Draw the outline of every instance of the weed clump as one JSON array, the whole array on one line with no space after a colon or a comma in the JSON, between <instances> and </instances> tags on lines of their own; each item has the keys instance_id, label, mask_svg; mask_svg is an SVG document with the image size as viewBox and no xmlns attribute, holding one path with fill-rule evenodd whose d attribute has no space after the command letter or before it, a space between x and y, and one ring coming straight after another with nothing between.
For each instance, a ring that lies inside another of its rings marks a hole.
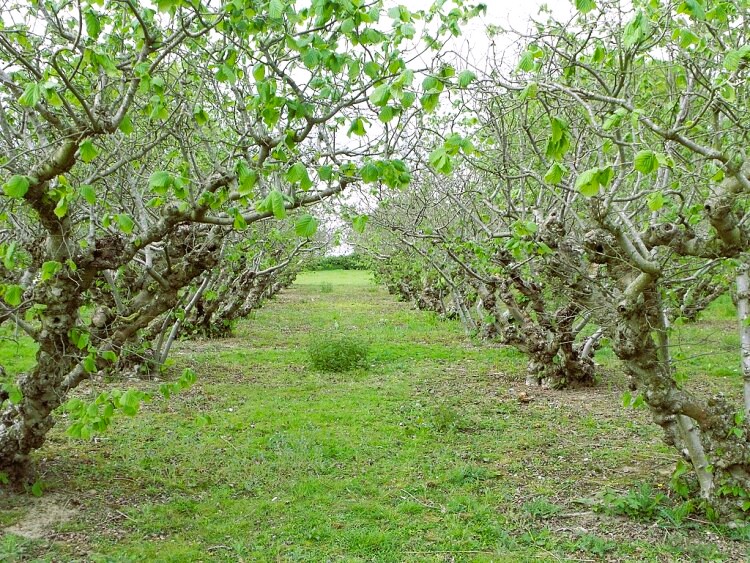
<instances>
[{"instance_id":1,"label":"weed clump","mask_svg":"<svg viewBox=\"0 0 750 563\"><path fill-rule=\"evenodd\" d=\"M313 367L322 371L344 372L355 368L367 366L367 359L369 352L369 345L360 339L347 336L331 336L312 341L308 346L308 352Z\"/></svg>"},{"instance_id":2,"label":"weed clump","mask_svg":"<svg viewBox=\"0 0 750 563\"><path fill-rule=\"evenodd\" d=\"M333 292L333 285L329 282L323 282L320 287L321 293L327 294Z\"/></svg>"}]
</instances>

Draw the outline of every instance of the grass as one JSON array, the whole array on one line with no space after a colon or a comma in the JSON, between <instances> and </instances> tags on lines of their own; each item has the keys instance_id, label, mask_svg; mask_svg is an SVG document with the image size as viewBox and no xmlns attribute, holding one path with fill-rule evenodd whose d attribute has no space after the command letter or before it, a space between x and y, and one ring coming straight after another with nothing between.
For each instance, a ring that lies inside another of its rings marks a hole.
<instances>
[{"instance_id":1,"label":"grass","mask_svg":"<svg viewBox=\"0 0 750 563\"><path fill-rule=\"evenodd\" d=\"M617 510L593 509L607 502L649 507L651 493L662 507L678 507L665 486L676 459L644 411L619 408L624 382L614 363L606 365L608 376L597 390L570 391L530 390L535 399L527 405L518 401L526 361L509 349L468 341L459 323L439 321L433 314L411 310L373 285L368 272L321 272L301 274L295 285L238 326L236 337L222 340L181 342L176 354L175 373L189 366L198 372L198 384L168 401L154 400L135 418L119 418L108 433L88 442L69 440L59 425L38 455L47 500L76 510L74 518L51 524L47 535L33 540L7 531L0 540L1 560L172 561L399 561L722 560L746 558L750 530L725 530L689 516L677 526L657 517L641 520L619 516ZM309 369L306 348L312 338L335 331L370 343L369 368L336 373ZM39 500L25 495L0 494L0 527L21 524ZM736 377L710 378L710 385L736 385ZM79 390L82 397L92 396L92 386Z\"/></svg>"}]
</instances>

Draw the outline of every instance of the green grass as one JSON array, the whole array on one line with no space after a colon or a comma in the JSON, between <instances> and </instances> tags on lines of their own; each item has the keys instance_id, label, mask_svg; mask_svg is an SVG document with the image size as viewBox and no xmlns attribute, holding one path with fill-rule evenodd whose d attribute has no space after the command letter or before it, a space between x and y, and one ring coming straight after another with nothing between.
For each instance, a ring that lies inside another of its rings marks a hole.
<instances>
[{"instance_id":1,"label":"green grass","mask_svg":"<svg viewBox=\"0 0 750 563\"><path fill-rule=\"evenodd\" d=\"M28 540L7 532L0 542L0 560L183 561L448 561L673 560L742 559L750 531L727 531L689 519L676 527L663 520L638 521L591 508L628 491L653 491L663 496L676 455L662 443L646 412L619 408L623 379L615 370L598 389L568 392L531 390L536 400L522 405L516 397L523 387L524 357L505 348L469 341L460 325L398 303L373 284L369 272L321 272L300 274L296 284L239 325L236 337L222 340L181 342L176 354L175 374L190 365L200 376L196 386L169 401L153 400L138 417L118 419L111 431L91 442L71 441L58 426L38 456L48 498L77 507L76 518L50 527L55 538ZM320 335L334 332L349 335L370 343L369 367L339 374L308 368L307 345ZM0 527L21 522L33 498L0 494ZM718 384L735 384L735 378L714 378ZM333 285L330 294L319 290L324 282ZM678 505L667 497L663 506Z\"/></svg>"}]
</instances>

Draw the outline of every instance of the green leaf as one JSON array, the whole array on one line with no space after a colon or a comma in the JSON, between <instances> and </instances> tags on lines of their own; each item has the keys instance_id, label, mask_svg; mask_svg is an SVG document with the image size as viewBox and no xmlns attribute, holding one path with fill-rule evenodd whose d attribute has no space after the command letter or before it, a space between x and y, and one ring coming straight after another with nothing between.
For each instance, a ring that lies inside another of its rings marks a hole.
<instances>
[{"instance_id":1,"label":"green leaf","mask_svg":"<svg viewBox=\"0 0 750 563\"><path fill-rule=\"evenodd\" d=\"M348 132L349 136L352 134L359 136L363 136L366 134L365 125L365 121L362 117L358 117L352 121L350 128Z\"/></svg>"},{"instance_id":2,"label":"green leaf","mask_svg":"<svg viewBox=\"0 0 750 563\"><path fill-rule=\"evenodd\" d=\"M723 99L731 103L736 101L736 90L732 85L727 83L722 86L720 92Z\"/></svg>"},{"instance_id":3,"label":"green leaf","mask_svg":"<svg viewBox=\"0 0 750 563\"><path fill-rule=\"evenodd\" d=\"M256 82L261 82L265 77L266 68L263 63L259 63L254 66L252 74Z\"/></svg>"},{"instance_id":4,"label":"green leaf","mask_svg":"<svg viewBox=\"0 0 750 563\"><path fill-rule=\"evenodd\" d=\"M274 216L278 219L283 219L287 214L283 195L280 191L276 190L272 190L268 195L270 209Z\"/></svg>"},{"instance_id":5,"label":"green leaf","mask_svg":"<svg viewBox=\"0 0 750 563\"><path fill-rule=\"evenodd\" d=\"M61 197L58 201L56 206L54 210L54 214L59 218L62 218L67 215L68 209L68 197Z\"/></svg>"},{"instance_id":6,"label":"green leaf","mask_svg":"<svg viewBox=\"0 0 750 563\"><path fill-rule=\"evenodd\" d=\"M91 38L95 40L99 37L101 30L101 26L100 22L99 17L92 9L87 9L84 15L86 25L87 35Z\"/></svg>"},{"instance_id":7,"label":"green leaf","mask_svg":"<svg viewBox=\"0 0 750 563\"><path fill-rule=\"evenodd\" d=\"M377 165L372 162L368 162L361 170L360 173L362 180L367 183L373 183L379 180L380 176L380 171L377 166Z\"/></svg>"},{"instance_id":8,"label":"green leaf","mask_svg":"<svg viewBox=\"0 0 750 563\"><path fill-rule=\"evenodd\" d=\"M634 160L634 169L644 174L649 174L655 171L659 168L659 164L656 153L650 150L642 150L635 155Z\"/></svg>"},{"instance_id":9,"label":"green leaf","mask_svg":"<svg viewBox=\"0 0 750 563\"><path fill-rule=\"evenodd\" d=\"M307 170L304 164L297 162L290 167L287 172L285 176L286 180L292 183L300 182L303 178L307 176Z\"/></svg>"},{"instance_id":10,"label":"green leaf","mask_svg":"<svg viewBox=\"0 0 750 563\"><path fill-rule=\"evenodd\" d=\"M31 492L34 497L39 497L43 496L44 486L42 481L37 481L32 485L31 490Z\"/></svg>"},{"instance_id":11,"label":"green leaf","mask_svg":"<svg viewBox=\"0 0 750 563\"><path fill-rule=\"evenodd\" d=\"M318 220L310 214L303 214L297 221L295 225L295 231L298 237L309 238L315 235L319 224Z\"/></svg>"},{"instance_id":12,"label":"green leaf","mask_svg":"<svg viewBox=\"0 0 750 563\"><path fill-rule=\"evenodd\" d=\"M15 198L23 198L28 191L30 184L28 177L20 175L13 175L3 186L3 191L8 197Z\"/></svg>"},{"instance_id":13,"label":"green leaf","mask_svg":"<svg viewBox=\"0 0 750 563\"><path fill-rule=\"evenodd\" d=\"M41 271L41 281L45 281L50 279L56 275L62 268L62 263L55 261L45 261L42 266Z\"/></svg>"},{"instance_id":14,"label":"green leaf","mask_svg":"<svg viewBox=\"0 0 750 563\"><path fill-rule=\"evenodd\" d=\"M245 172L239 174L238 181L239 190L238 190L241 195L246 195L252 192L253 189L257 184L259 176L256 170L248 168Z\"/></svg>"},{"instance_id":15,"label":"green leaf","mask_svg":"<svg viewBox=\"0 0 750 563\"><path fill-rule=\"evenodd\" d=\"M24 290L21 286L15 284L11 284L5 286L4 296L3 297L6 303L13 307L18 307L21 303Z\"/></svg>"},{"instance_id":16,"label":"green leaf","mask_svg":"<svg viewBox=\"0 0 750 563\"><path fill-rule=\"evenodd\" d=\"M731 72L738 70L741 63L749 58L750 58L750 45L743 45L740 49L728 51L725 56L723 64L725 69Z\"/></svg>"},{"instance_id":17,"label":"green leaf","mask_svg":"<svg viewBox=\"0 0 750 563\"><path fill-rule=\"evenodd\" d=\"M342 33L347 34L351 33L355 28L355 23L353 19L354 18L346 18L342 23L340 29Z\"/></svg>"},{"instance_id":18,"label":"green leaf","mask_svg":"<svg viewBox=\"0 0 750 563\"><path fill-rule=\"evenodd\" d=\"M529 72L533 70L535 64L534 62L535 60L533 51L527 49L522 55L519 61L518 65L518 69L522 71Z\"/></svg>"},{"instance_id":19,"label":"green leaf","mask_svg":"<svg viewBox=\"0 0 750 563\"><path fill-rule=\"evenodd\" d=\"M386 106L379 112L378 119L383 123L388 123L395 117L396 113L395 109L390 106Z\"/></svg>"},{"instance_id":20,"label":"green leaf","mask_svg":"<svg viewBox=\"0 0 750 563\"><path fill-rule=\"evenodd\" d=\"M131 234L135 225L133 219L129 215L125 214L116 214L116 220L118 227L126 234Z\"/></svg>"},{"instance_id":21,"label":"green leaf","mask_svg":"<svg viewBox=\"0 0 750 563\"><path fill-rule=\"evenodd\" d=\"M469 86L477 77L475 73L469 70L464 70L459 74L458 79L458 84L459 88L465 88Z\"/></svg>"},{"instance_id":22,"label":"green leaf","mask_svg":"<svg viewBox=\"0 0 750 563\"><path fill-rule=\"evenodd\" d=\"M352 220L352 226L355 232L360 234L364 233L369 217L366 215L359 215Z\"/></svg>"},{"instance_id":23,"label":"green leaf","mask_svg":"<svg viewBox=\"0 0 750 563\"><path fill-rule=\"evenodd\" d=\"M284 11L284 4L282 0L270 0L269 4L268 13L270 18L275 19L279 19L283 17Z\"/></svg>"},{"instance_id":24,"label":"green leaf","mask_svg":"<svg viewBox=\"0 0 750 563\"><path fill-rule=\"evenodd\" d=\"M705 20L706 16L704 8L701 1L697 0L686 0L678 6L677 13L687 14L692 20Z\"/></svg>"},{"instance_id":25,"label":"green leaf","mask_svg":"<svg viewBox=\"0 0 750 563\"><path fill-rule=\"evenodd\" d=\"M562 180L563 176L567 173L567 169L562 165L558 163L554 163L547 171L544 177L544 181L548 184L553 185L559 184Z\"/></svg>"},{"instance_id":26,"label":"green leaf","mask_svg":"<svg viewBox=\"0 0 750 563\"><path fill-rule=\"evenodd\" d=\"M29 83L26 87L23 93L18 100L21 105L28 107L34 107L42 99L43 93L43 88L41 84L35 83Z\"/></svg>"},{"instance_id":27,"label":"green leaf","mask_svg":"<svg viewBox=\"0 0 750 563\"><path fill-rule=\"evenodd\" d=\"M659 211L664 205L666 200L661 192L655 192L647 195L647 204L650 210L654 212Z\"/></svg>"},{"instance_id":28,"label":"green leaf","mask_svg":"<svg viewBox=\"0 0 750 563\"><path fill-rule=\"evenodd\" d=\"M300 187L305 191L309 190L313 184L310 178L305 165L300 162L298 162L290 167L285 176L286 180L292 183L299 183Z\"/></svg>"},{"instance_id":29,"label":"green leaf","mask_svg":"<svg viewBox=\"0 0 750 563\"><path fill-rule=\"evenodd\" d=\"M23 395L19 387L14 384L10 383L5 383L1 386L7 394L8 392L8 399L12 404L16 405L21 403L23 399Z\"/></svg>"},{"instance_id":30,"label":"green leaf","mask_svg":"<svg viewBox=\"0 0 750 563\"><path fill-rule=\"evenodd\" d=\"M566 121L557 117L550 118L550 137L547 144L546 151L547 156L555 160L561 160L570 147L570 140L569 127Z\"/></svg>"},{"instance_id":31,"label":"green leaf","mask_svg":"<svg viewBox=\"0 0 750 563\"><path fill-rule=\"evenodd\" d=\"M131 119L129 115L125 115L118 126L118 128L124 135L129 135L133 132L134 128Z\"/></svg>"},{"instance_id":32,"label":"green leaf","mask_svg":"<svg viewBox=\"0 0 750 563\"><path fill-rule=\"evenodd\" d=\"M373 90L369 98L372 104L378 107L382 107L386 105L390 99L391 95L390 88L391 88L389 84L382 84Z\"/></svg>"},{"instance_id":33,"label":"green leaf","mask_svg":"<svg viewBox=\"0 0 750 563\"><path fill-rule=\"evenodd\" d=\"M117 361L118 360L118 356L117 355L114 351L110 350L106 350L100 353L100 357L105 360L113 363Z\"/></svg>"},{"instance_id":34,"label":"green leaf","mask_svg":"<svg viewBox=\"0 0 750 563\"><path fill-rule=\"evenodd\" d=\"M80 157L83 162L88 163L94 160L98 156L99 152L97 148L93 144L91 140L86 140L80 145L79 152Z\"/></svg>"},{"instance_id":35,"label":"green leaf","mask_svg":"<svg viewBox=\"0 0 750 563\"><path fill-rule=\"evenodd\" d=\"M244 231L247 227L247 223L241 213L237 212L234 217L233 228L238 231Z\"/></svg>"},{"instance_id":36,"label":"green leaf","mask_svg":"<svg viewBox=\"0 0 750 563\"><path fill-rule=\"evenodd\" d=\"M82 184L79 189L81 196L91 205L95 204L96 200L96 193L94 187L90 185Z\"/></svg>"},{"instance_id":37,"label":"green leaf","mask_svg":"<svg viewBox=\"0 0 750 563\"><path fill-rule=\"evenodd\" d=\"M538 92L538 83L534 82L529 82L520 93L519 95L522 100L532 99L535 98Z\"/></svg>"},{"instance_id":38,"label":"green leaf","mask_svg":"<svg viewBox=\"0 0 750 563\"><path fill-rule=\"evenodd\" d=\"M439 103L439 94L426 94L420 98L420 103L425 112L430 113L435 110Z\"/></svg>"},{"instance_id":39,"label":"green leaf","mask_svg":"<svg viewBox=\"0 0 750 563\"><path fill-rule=\"evenodd\" d=\"M444 174L450 174L453 169L453 163L450 156L444 147L441 147L432 151L429 156L429 163L437 172Z\"/></svg>"},{"instance_id":40,"label":"green leaf","mask_svg":"<svg viewBox=\"0 0 750 563\"><path fill-rule=\"evenodd\" d=\"M209 116L207 112L200 106L196 106L193 110L193 115L196 122L200 126L204 125L209 122Z\"/></svg>"},{"instance_id":41,"label":"green leaf","mask_svg":"<svg viewBox=\"0 0 750 563\"><path fill-rule=\"evenodd\" d=\"M598 180L599 168L592 168L581 173L576 180L575 187L583 196L590 197L597 195L599 191L600 185Z\"/></svg>"},{"instance_id":42,"label":"green leaf","mask_svg":"<svg viewBox=\"0 0 750 563\"><path fill-rule=\"evenodd\" d=\"M152 173L149 179L149 188L156 193L160 195L165 195L169 189L173 181L173 178L169 172L163 171L157 171Z\"/></svg>"},{"instance_id":43,"label":"green leaf","mask_svg":"<svg viewBox=\"0 0 750 563\"><path fill-rule=\"evenodd\" d=\"M648 18L643 12L639 10L635 17L625 27L623 33L623 43L626 48L631 48L649 36L651 32L650 20Z\"/></svg>"},{"instance_id":44,"label":"green leaf","mask_svg":"<svg viewBox=\"0 0 750 563\"><path fill-rule=\"evenodd\" d=\"M575 0L575 6L577 10L583 14L585 14L595 9L596 8L596 4L594 0Z\"/></svg>"},{"instance_id":45,"label":"green leaf","mask_svg":"<svg viewBox=\"0 0 750 563\"><path fill-rule=\"evenodd\" d=\"M333 175L333 167L329 165L323 165L318 168L318 175L320 179L324 181L328 181L332 179Z\"/></svg>"}]
</instances>

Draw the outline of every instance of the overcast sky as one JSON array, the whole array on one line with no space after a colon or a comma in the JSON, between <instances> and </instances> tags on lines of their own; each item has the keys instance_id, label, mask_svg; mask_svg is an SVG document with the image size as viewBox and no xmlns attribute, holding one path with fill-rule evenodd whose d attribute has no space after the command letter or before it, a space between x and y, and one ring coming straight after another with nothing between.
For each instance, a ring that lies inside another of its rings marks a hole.
<instances>
[{"instance_id":1,"label":"overcast sky","mask_svg":"<svg viewBox=\"0 0 750 563\"><path fill-rule=\"evenodd\" d=\"M449 49L457 51L473 65L481 69L485 66L490 42L485 33L486 27L491 24L506 29L514 29L518 31L525 31L529 29L529 20L533 18L546 20L546 15L538 16L539 8L544 4L558 20L567 19L573 12L572 0L467 0L467 3L475 4L484 3L487 7L487 15L475 19L462 28L462 36L454 42L449 44ZM504 54L515 62L514 45L516 38L512 34L495 38L496 47L503 47L495 50L496 54L502 56L501 52L510 50ZM434 0L389 0L386 5L403 5L413 11L430 8ZM451 0L447 0L446 9L450 8Z\"/></svg>"}]
</instances>

